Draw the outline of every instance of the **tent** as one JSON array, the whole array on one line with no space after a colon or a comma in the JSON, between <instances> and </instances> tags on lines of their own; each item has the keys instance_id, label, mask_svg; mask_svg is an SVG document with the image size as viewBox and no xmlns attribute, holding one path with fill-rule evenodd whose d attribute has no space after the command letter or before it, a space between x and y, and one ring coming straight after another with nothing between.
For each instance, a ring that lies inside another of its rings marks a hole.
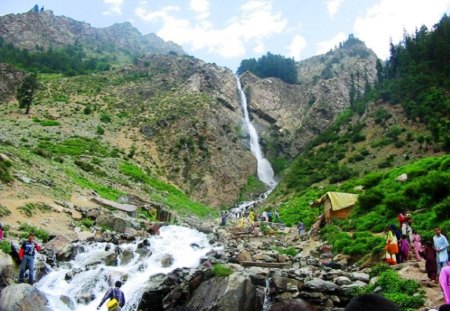
<instances>
[{"instance_id":1,"label":"tent","mask_svg":"<svg viewBox=\"0 0 450 311\"><path fill-rule=\"evenodd\" d=\"M351 212L353 207L357 201L359 195L355 194L338 192L326 192L321 198L316 200L311 203L311 206L319 206L324 205L324 216L326 223L330 222L333 218L346 218Z\"/></svg>"}]
</instances>

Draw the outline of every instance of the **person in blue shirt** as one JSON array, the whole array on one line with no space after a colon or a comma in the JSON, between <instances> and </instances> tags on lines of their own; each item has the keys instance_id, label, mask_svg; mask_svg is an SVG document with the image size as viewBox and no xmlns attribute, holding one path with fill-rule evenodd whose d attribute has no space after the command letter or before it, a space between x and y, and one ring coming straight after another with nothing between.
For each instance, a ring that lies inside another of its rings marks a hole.
<instances>
[{"instance_id":1,"label":"person in blue shirt","mask_svg":"<svg viewBox=\"0 0 450 311\"><path fill-rule=\"evenodd\" d=\"M107 299L113 299L113 298L117 299L119 303L119 307L113 310L116 311L121 311L121 309L125 304L125 297L123 291L119 288L123 285L120 281L116 281L115 284L115 288L112 288L107 291L102 300L97 308L98 311L100 308Z\"/></svg>"},{"instance_id":2,"label":"person in blue shirt","mask_svg":"<svg viewBox=\"0 0 450 311\"><path fill-rule=\"evenodd\" d=\"M37 252L41 251L40 245L34 241L34 235L29 233L28 240L23 240L19 253L19 257L21 261L18 282L21 283L24 281L24 275L27 269L29 270L29 284L33 284L34 280L34 265L36 250Z\"/></svg>"},{"instance_id":3,"label":"person in blue shirt","mask_svg":"<svg viewBox=\"0 0 450 311\"><path fill-rule=\"evenodd\" d=\"M441 230L437 227L434 231L435 231L435 236L433 237L434 247L434 248L436 252L436 258L438 269L438 275L443 267L447 266L448 262L448 247L449 245L447 239L444 235L441 234Z\"/></svg>"}]
</instances>

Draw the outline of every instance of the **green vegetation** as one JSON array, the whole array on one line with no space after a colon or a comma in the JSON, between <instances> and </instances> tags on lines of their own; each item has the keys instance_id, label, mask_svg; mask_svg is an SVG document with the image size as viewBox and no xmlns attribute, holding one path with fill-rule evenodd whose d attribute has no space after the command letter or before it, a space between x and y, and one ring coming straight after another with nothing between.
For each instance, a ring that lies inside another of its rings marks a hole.
<instances>
[{"instance_id":1,"label":"green vegetation","mask_svg":"<svg viewBox=\"0 0 450 311\"><path fill-rule=\"evenodd\" d=\"M60 122L59 122L55 120L41 120L37 118L33 118L33 122L39 123L40 125L45 127L54 126L59 126L61 125Z\"/></svg>"},{"instance_id":2,"label":"green vegetation","mask_svg":"<svg viewBox=\"0 0 450 311\"><path fill-rule=\"evenodd\" d=\"M378 94L384 99L396 103L401 103L407 114L414 121L418 121L426 124L432 134L432 139L436 149L440 143L444 150L450 150L450 145L448 115L450 108L450 102L448 88L450 81L450 65L448 59L448 51L450 47L450 16L444 15L431 31L424 26L417 30L414 35L405 34L402 42L396 45L391 44L390 51L390 57L385 68L379 68L379 81Z\"/></svg>"},{"instance_id":3,"label":"green vegetation","mask_svg":"<svg viewBox=\"0 0 450 311\"><path fill-rule=\"evenodd\" d=\"M232 274L233 272L233 270L229 267L223 264L221 264L217 263L213 265L213 272L215 277L226 277Z\"/></svg>"},{"instance_id":4,"label":"green vegetation","mask_svg":"<svg viewBox=\"0 0 450 311\"><path fill-rule=\"evenodd\" d=\"M35 149L35 153L42 152L49 156L53 155L54 156L76 156L87 155L101 157L107 157L110 153L107 147L103 145L97 140L92 139L84 137L73 137L58 143L55 143L48 140L42 140Z\"/></svg>"},{"instance_id":5,"label":"green vegetation","mask_svg":"<svg viewBox=\"0 0 450 311\"><path fill-rule=\"evenodd\" d=\"M83 188L92 190L99 194L103 198L111 200L117 200L119 197L124 195L124 193L120 191L104 185L97 183L93 182L78 174L71 170L66 170L66 175L71 178L72 182Z\"/></svg>"},{"instance_id":6,"label":"green vegetation","mask_svg":"<svg viewBox=\"0 0 450 311\"><path fill-rule=\"evenodd\" d=\"M260 194L266 191L266 187L264 183L260 181L258 177L254 176L249 176L247 180L247 184L243 187L239 195L239 200L240 202L244 201L248 201L254 199Z\"/></svg>"},{"instance_id":7,"label":"green vegetation","mask_svg":"<svg viewBox=\"0 0 450 311\"><path fill-rule=\"evenodd\" d=\"M4 159L0 159L0 181L4 183L10 183L13 179L12 175L11 177L10 169L12 165L10 161Z\"/></svg>"},{"instance_id":8,"label":"green vegetation","mask_svg":"<svg viewBox=\"0 0 450 311\"><path fill-rule=\"evenodd\" d=\"M23 232L22 233L19 238L27 239L29 234L32 234L37 238L41 240L45 243L49 241L50 235L48 232L42 229L26 224L22 224L19 226L19 230Z\"/></svg>"},{"instance_id":9,"label":"green vegetation","mask_svg":"<svg viewBox=\"0 0 450 311\"><path fill-rule=\"evenodd\" d=\"M20 212L29 217L34 216L32 215L38 210L42 212L48 212L50 209L51 208L47 205L43 203L28 203L23 206L19 207Z\"/></svg>"},{"instance_id":10,"label":"green vegetation","mask_svg":"<svg viewBox=\"0 0 450 311\"><path fill-rule=\"evenodd\" d=\"M87 228L92 228L90 227L94 226L95 222L93 219L89 218L83 218L81 221L82 225L83 225Z\"/></svg>"},{"instance_id":11,"label":"green vegetation","mask_svg":"<svg viewBox=\"0 0 450 311\"><path fill-rule=\"evenodd\" d=\"M10 242L5 240L1 240L3 241L0 241L0 249L3 253L7 254L11 253L12 250Z\"/></svg>"},{"instance_id":12,"label":"green vegetation","mask_svg":"<svg viewBox=\"0 0 450 311\"><path fill-rule=\"evenodd\" d=\"M163 182L147 174L137 166L129 162L123 161L119 167L119 171L134 181L142 183L145 185L150 187L147 191L151 197L153 199L166 205L171 208L180 212L187 212L202 217L207 216L212 214L214 211L203 204L193 201L180 190L174 186ZM157 192L151 190L157 190Z\"/></svg>"},{"instance_id":13,"label":"green vegetation","mask_svg":"<svg viewBox=\"0 0 450 311\"><path fill-rule=\"evenodd\" d=\"M294 247L282 248L279 247L275 247L272 249L276 251L280 254L288 255L294 257L298 254L298 249Z\"/></svg>"},{"instance_id":14,"label":"green vegetation","mask_svg":"<svg viewBox=\"0 0 450 311\"><path fill-rule=\"evenodd\" d=\"M23 49L16 48L11 44L5 43L4 39L0 37L0 55L2 55L2 62L9 63L17 67L25 70L34 72L61 73L70 76L96 71L100 71L109 70L111 60L107 57L87 57L81 45L70 45L60 48L50 48L46 51L40 50L33 52Z\"/></svg>"},{"instance_id":15,"label":"green vegetation","mask_svg":"<svg viewBox=\"0 0 450 311\"><path fill-rule=\"evenodd\" d=\"M376 288L381 288L381 294L398 305L399 305L401 310L415 310L423 306L425 299L425 295L424 291L420 289L420 285L416 281L402 278L393 270L389 267L385 265L376 265L371 272L371 276L378 276L378 280L374 284L355 290L355 296L367 293L373 293Z\"/></svg>"},{"instance_id":16,"label":"green vegetation","mask_svg":"<svg viewBox=\"0 0 450 311\"><path fill-rule=\"evenodd\" d=\"M37 76L34 74L30 74L25 77L21 84L17 89L16 98L19 103L19 108L24 109L25 109L25 114L28 114L30 110L34 97L35 93L37 90L39 85L38 83Z\"/></svg>"},{"instance_id":17,"label":"green vegetation","mask_svg":"<svg viewBox=\"0 0 450 311\"><path fill-rule=\"evenodd\" d=\"M0 204L0 217L8 216L11 215L11 212L8 207L4 206L5 205Z\"/></svg>"},{"instance_id":18,"label":"green vegetation","mask_svg":"<svg viewBox=\"0 0 450 311\"><path fill-rule=\"evenodd\" d=\"M261 78L272 77L278 78L287 83L293 84L297 82L297 72L295 60L291 58L286 58L280 55L276 55L269 52L257 60L253 58L244 60L243 59L236 73L240 75L246 71L249 71Z\"/></svg>"}]
</instances>

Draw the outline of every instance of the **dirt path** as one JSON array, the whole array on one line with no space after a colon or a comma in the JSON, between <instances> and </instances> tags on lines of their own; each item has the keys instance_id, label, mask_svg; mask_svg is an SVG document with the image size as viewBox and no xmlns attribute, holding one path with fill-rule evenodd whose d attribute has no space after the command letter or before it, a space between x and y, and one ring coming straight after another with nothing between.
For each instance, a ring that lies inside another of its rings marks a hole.
<instances>
[{"instance_id":1,"label":"dirt path","mask_svg":"<svg viewBox=\"0 0 450 311\"><path fill-rule=\"evenodd\" d=\"M408 279L412 279L416 281L421 284L426 294L425 307L438 309L440 305L444 304L444 298L441 289L439 285L429 281L427 275L425 271L425 263L423 260L418 262L414 259L406 263L398 265L400 269L398 272L401 277Z\"/></svg>"}]
</instances>

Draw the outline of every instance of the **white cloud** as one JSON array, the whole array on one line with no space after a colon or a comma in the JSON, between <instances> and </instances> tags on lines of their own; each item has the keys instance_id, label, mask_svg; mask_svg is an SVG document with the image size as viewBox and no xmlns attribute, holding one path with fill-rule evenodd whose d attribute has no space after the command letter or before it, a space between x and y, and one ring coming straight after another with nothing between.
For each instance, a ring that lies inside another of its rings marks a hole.
<instances>
[{"instance_id":1,"label":"white cloud","mask_svg":"<svg viewBox=\"0 0 450 311\"><path fill-rule=\"evenodd\" d=\"M197 19L202 20L203 20L209 17L210 13L209 8L209 0L190 0L190 7L197 15Z\"/></svg>"},{"instance_id":2,"label":"white cloud","mask_svg":"<svg viewBox=\"0 0 450 311\"><path fill-rule=\"evenodd\" d=\"M292 57L297 61L301 59L301 52L305 49L306 45L306 41L303 36L299 35L295 35L291 43L288 47L288 56Z\"/></svg>"},{"instance_id":3,"label":"white cloud","mask_svg":"<svg viewBox=\"0 0 450 311\"><path fill-rule=\"evenodd\" d=\"M343 1L344 0L327 0L326 3L328 12L330 17L333 18L336 14Z\"/></svg>"},{"instance_id":4,"label":"white cloud","mask_svg":"<svg viewBox=\"0 0 450 311\"><path fill-rule=\"evenodd\" d=\"M442 16L450 8L450 0L398 0L394 1L388 0L380 0L377 4L368 9L363 15L358 17L354 24L354 30L356 37L364 41L368 47L375 51L378 57L385 59L389 57L389 46L390 38L395 45L403 38L404 29L409 33L413 33L415 29L425 25L429 28L436 24Z\"/></svg>"},{"instance_id":5,"label":"white cloud","mask_svg":"<svg viewBox=\"0 0 450 311\"><path fill-rule=\"evenodd\" d=\"M327 41L322 41L318 43L318 47L317 54L322 54L326 53L332 49L336 46L340 45L339 44L347 39L347 37L343 32L339 32L341 33L336 34L333 38Z\"/></svg>"},{"instance_id":6,"label":"white cloud","mask_svg":"<svg viewBox=\"0 0 450 311\"><path fill-rule=\"evenodd\" d=\"M105 4L109 6L107 11L105 11L104 10L103 15L107 15L114 14L120 15L122 14L121 7L123 3L123 0L103 0Z\"/></svg>"},{"instance_id":7,"label":"white cloud","mask_svg":"<svg viewBox=\"0 0 450 311\"><path fill-rule=\"evenodd\" d=\"M241 15L231 18L225 27L221 28L216 28L207 19L197 22L175 17L176 7L167 7L157 11L149 11L141 6L135 10L135 14L142 19L146 21L162 21L162 26L157 34L164 39L173 41L181 45L188 45L194 50L198 50L202 49L214 54L218 54L225 58L233 58L242 57L250 47L256 51L263 52L264 48L264 40L285 30L287 23L286 19L279 14L274 13L271 1L263 0L251 0L241 6ZM191 6L195 2L195 12L206 12L206 1L192 1Z\"/></svg>"}]
</instances>

